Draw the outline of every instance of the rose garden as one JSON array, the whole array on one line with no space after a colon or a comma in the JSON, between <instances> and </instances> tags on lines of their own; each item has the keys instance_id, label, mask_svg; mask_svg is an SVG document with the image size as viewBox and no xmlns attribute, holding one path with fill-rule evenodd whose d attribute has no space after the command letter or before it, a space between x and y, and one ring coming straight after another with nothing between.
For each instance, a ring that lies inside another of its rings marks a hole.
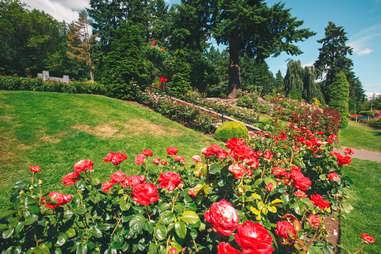
<instances>
[{"instance_id":1,"label":"rose garden","mask_svg":"<svg viewBox=\"0 0 381 254\"><path fill-rule=\"evenodd\" d=\"M380 97L367 100L360 81L353 69L352 48L346 45L348 39L343 27L328 21L318 58L312 66L302 66L300 60L288 60L286 76L279 71L274 77L265 60L282 54L301 55L299 43L317 34L307 28L299 28L304 22L291 16L290 10L281 3L271 5L263 1L181 1L177 4L156 1L90 0L88 9L79 12L79 20L70 24L59 22L44 12L29 9L19 0L7 0L0 3L0 51L6 53L0 60L0 249L3 254L14 253L116 253L183 254L193 253L244 254L297 253L301 254L364 253L379 253L380 189L381 166ZM50 77L47 68L56 76L64 79Z\"/></svg>"}]
</instances>

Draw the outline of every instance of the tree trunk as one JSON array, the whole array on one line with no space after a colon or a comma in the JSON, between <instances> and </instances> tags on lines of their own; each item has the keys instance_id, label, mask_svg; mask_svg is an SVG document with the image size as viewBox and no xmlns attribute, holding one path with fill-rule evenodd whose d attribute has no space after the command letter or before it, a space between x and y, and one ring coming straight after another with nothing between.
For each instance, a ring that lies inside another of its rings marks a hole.
<instances>
[{"instance_id":1,"label":"tree trunk","mask_svg":"<svg viewBox=\"0 0 381 254\"><path fill-rule=\"evenodd\" d=\"M240 67L239 58L240 44L239 39L234 39L229 41L229 53L230 57L229 72L229 93L228 97L230 98L234 98L236 97L237 89L239 89L241 85Z\"/></svg>"}]
</instances>

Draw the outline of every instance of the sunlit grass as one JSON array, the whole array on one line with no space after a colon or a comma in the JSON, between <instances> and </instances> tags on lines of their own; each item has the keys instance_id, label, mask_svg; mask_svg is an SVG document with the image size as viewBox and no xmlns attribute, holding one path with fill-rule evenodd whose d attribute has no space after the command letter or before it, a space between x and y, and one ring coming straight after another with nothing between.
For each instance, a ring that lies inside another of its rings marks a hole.
<instances>
[{"instance_id":1,"label":"sunlit grass","mask_svg":"<svg viewBox=\"0 0 381 254\"><path fill-rule=\"evenodd\" d=\"M150 110L137 105L101 96L34 92L10 92L0 91L0 206L6 206L11 189L15 182L21 179L29 179L31 173L28 169L30 165L41 165L40 175L47 187L46 191L61 190L65 187L61 184L61 177L72 171L74 163L82 159L89 159L94 161L94 175L104 181L109 178L111 172L115 170L111 163L103 163L103 158L109 152L125 152L129 158L121 164L121 170L128 174L137 172L138 168L134 163L134 157L144 149L151 149L154 153L154 158L166 158L165 148L169 146L174 146L179 149L179 155L185 155L186 161L191 164L191 156L199 154L202 148L217 141L200 133L184 127Z\"/></svg>"},{"instance_id":2,"label":"sunlit grass","mask_svg":"<svg viewBox=\"0 0 381 254\"><path fill-rule=\"evenodd\" d=\"M348 127L340 130L339 137L340 145L348 147L360 148L368 150L377 151L381 151L381 130L377 130L369 127L363 124L350 121Z\"/></svg>"}]
</instances>

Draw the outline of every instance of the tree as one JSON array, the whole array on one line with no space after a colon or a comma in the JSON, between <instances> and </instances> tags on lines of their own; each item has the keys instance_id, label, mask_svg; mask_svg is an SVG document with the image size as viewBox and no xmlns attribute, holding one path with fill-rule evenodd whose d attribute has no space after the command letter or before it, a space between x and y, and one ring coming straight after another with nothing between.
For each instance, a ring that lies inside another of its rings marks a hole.
<instances>
[{"instance_id":1,"label":"tree","mask_svg":"<svg viewBox=\"0 0 381 254\"><path fill-rule=\"evenodd\" d=\"M347 72L352 68L353 64L352 60L347 57L347 56L352 54L352 50L346 43L348 39L344 30L343 26L336 26L333 22L329 22L327 27L325 29L325 37L317 41L317 42L322 44L322 46L319 50L318 60L314 63L318 76L325 79L323 92L325 97L326 101L330 101L330 94L326 91L329 91L328 87L332 84L337 74L341 71Z\"/></svg>"},{"instance_id":2,"label":"tree","mask_svg":"<svg viewBox=\"0 0 381 254\"><path fill-rule=\"evenodd\" d=\"M276 74L274 84L275 88L280 89L281 89L281 88L283 85L283 78L282 74L280 70L278 70L278 72Z\"/></svg>"},{"instance_id":3,"label":"tree","mask_svg":"<svg viewBox=\"0 0 381 254\"><path fill-rule=\"evenodd\" d=\"M272 55L276 56L283 52L288 54L295 55L302 53L300 49L292 43L311 37L314 33L306 29L297 29L304 23L292 17L289 9L284 9L284 4L278 3L271 7L268 7L263 0L253 0L249 1L239 0L219 0L216 6L214 17L214 35L218 43L228 45L230 58L229 69L229 86L230 96L235 96L236 91L241 85L241 79L240 56L246 54L250 57L254 57L257 63L261 63L268 57Z\"/></svg>"},{"instance_id":4,"label":"tree","mask_svg":"<svg viewBox=\"0 0 381 254\"><path fill-rule=\"evenodd\" d=\"M273 75L270 70L266 62L260 63L256 63L254 59L247 56L240 59L241 63L242 73L241 77L242 79L242 86L241 84L242 89L252 92L258 92L258 94L264 95L270 92L274 86L275 81Z\"/></svg>"},{"instance_id":5,"label":"tree","mask_svg":"<svg viewBox=\"0 0 381 254\"><path fill-rule=\"evenodd\" d=\"M300 100L302 99L302 95L304 88L304 71L301 65L300 61L296 61L292 60L288 62L287 68L287 72L284 79L285 92L286 96L287 96L294 99Z\"/></svg>"},{"instance_id":6,"label":"tree","mask_svg":"<svg viewBox=\"0 0 381 254\"><path fill-rule=\"evenodd\" d=\"M150 83L152 78L150 75L149 66L145 59L143 43L144 45L143 32L140 25L130 24L129 22L125 22L116 30L114 38L110 46L110 50L104 57L104 66L101 81L106 84L127 84L136 83L143 87Z\"/></svg>"},{"instance_id":7,"label":"tree","mask_svg":"<svg viewBox=\"0 0 381 254\"><path fill-rule=\"evenodd\" d=\"M330 95L330 99L328 102L328 106L335 109L339 111L342 117L340 125L341 128L345 128L348 124L348 118L349 110L348 106L349 96L349 84L343 71L342 71L338 73L337 73L333 81L329 87L328 86L328 91Z\"/></svg>"},{"instance_id":8,"label":"tree","mask_svg":"<svg viewBox=\"0 0 381 254\"><path fill-rule=\"evenodd\" d=\"M79 17L77 21L69 26L70 30L68 34L68 40L67 42L69 50L67 52L68 57L84 63L88 67L91 81L94 81L93 72L94 67L92 61L91 53L92 47L93 42L94 44L95 35L90 35L89 26L92 22L88 18L86 11L82 10L79 14Z\"/></svg>"},{"instance_id":9,"label":"tree","mask_svg":"<svg viewBox=\"0 0 381 254\"><path fill-rule=\"evenodd\" d=\"M315 82L316 78L316 76L315 71L313 66L305 66L303 70L303 92L302 96L304 100L310 103L313 103L313 98L317 99L321 104L325 104L325 100L319 85Z\"/></svg>"},{"instance_id":10,"label":"tree","mask_svg":"<svg viewBox=\"0 0 381 254\"><path fill-rule=\"evenodd\" d=\"M0 2L0 71L4 71L11 74L16 73L20 75L35 75L47 67L47 60L50 55L56 52L59 43L60 33L59 35L60 24L49 15L37 10L28 11L20 1L16 0L4 0Z\"/></svg>"}]
</instances>

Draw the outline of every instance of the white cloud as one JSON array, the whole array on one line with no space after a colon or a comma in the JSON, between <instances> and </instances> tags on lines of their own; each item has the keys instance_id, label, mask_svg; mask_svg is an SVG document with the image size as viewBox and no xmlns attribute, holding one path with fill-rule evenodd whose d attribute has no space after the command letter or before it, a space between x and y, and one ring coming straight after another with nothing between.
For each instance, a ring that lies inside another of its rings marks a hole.
<instances>
[{"instance_id":1,"label":"white cloud","mask_svg":"<svg viewBox=\"0 0 381 254\"><path fill-rule=\"evenodd\" d=\"M69 23L78 19L78 11L85 8L89 7L89 0L24 0L24 1L30 9L36 9L41 10L45 12L53 17L59 21L65 21Z\"/></svg>"},{"instance_id":2,"label":"white cloud","mask_svg":"<svg viewBox=\"0 0 381 254\"><path fill-rule=\"evenodd\" d=\"M381 25L373 25L373 26L366 28L354 35L353 35L351 40L348 44L349 46L353 48L353 50L357 55L361 56L369 54L373 52L374 50L370 48L366 47L367 43L377 38L381 37Z\"/></svg>"}]
</instances>

